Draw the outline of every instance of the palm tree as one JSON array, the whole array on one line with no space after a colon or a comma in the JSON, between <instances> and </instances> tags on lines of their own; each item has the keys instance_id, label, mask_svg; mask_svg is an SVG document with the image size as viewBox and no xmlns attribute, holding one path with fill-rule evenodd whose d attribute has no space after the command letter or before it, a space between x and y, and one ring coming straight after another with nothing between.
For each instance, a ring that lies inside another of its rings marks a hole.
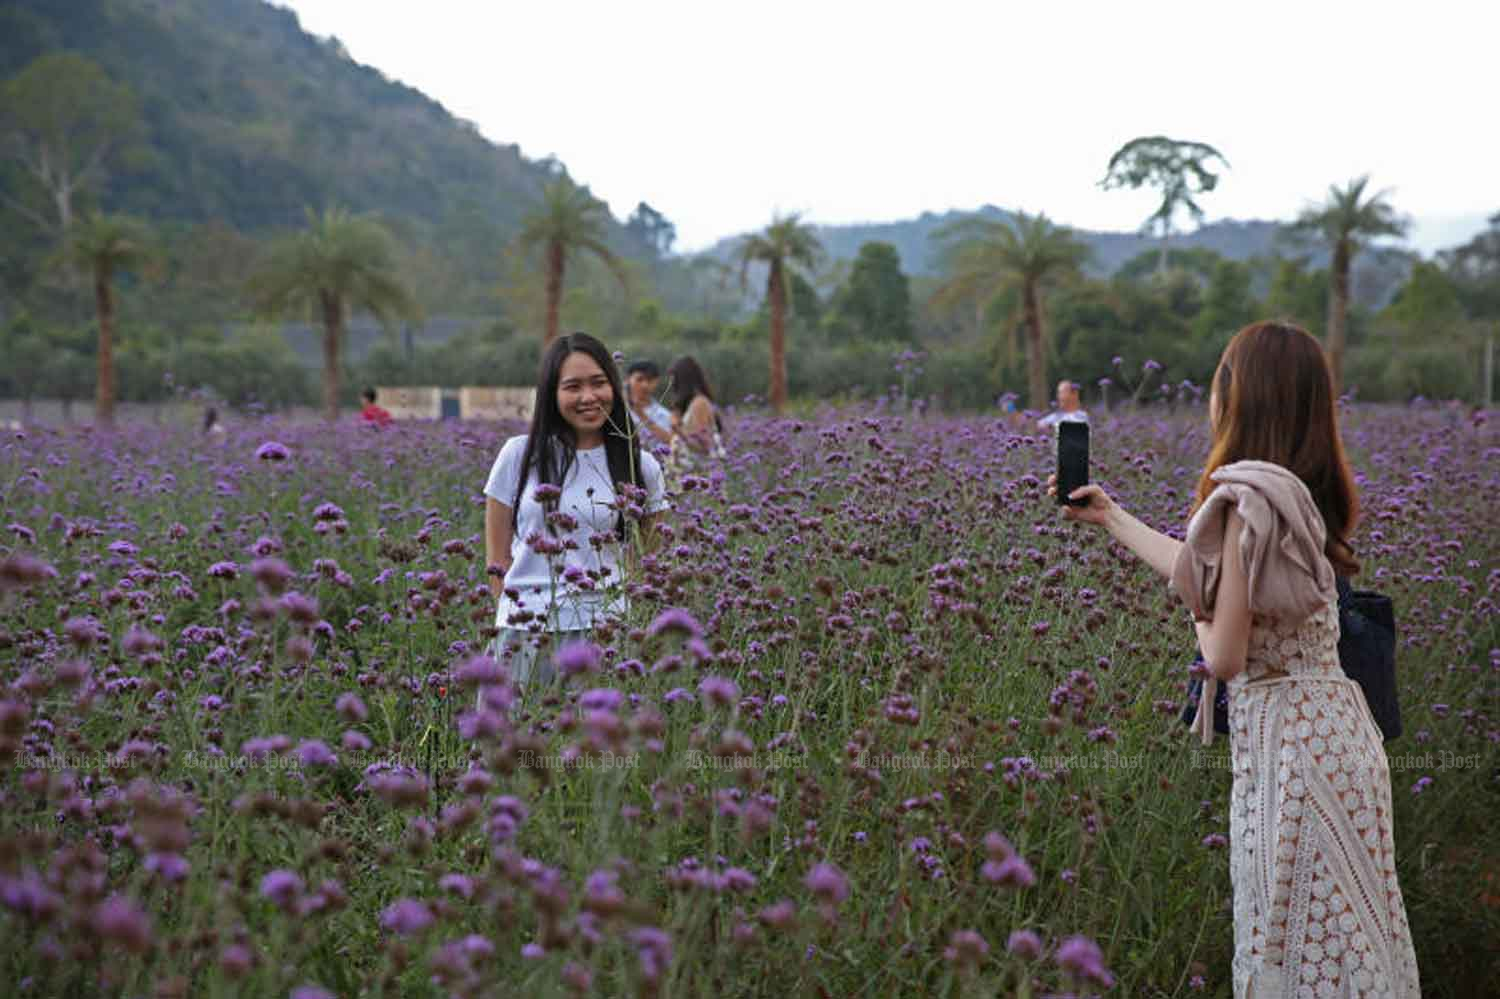
<instances>
[{"instance_id":1,"label":"palm tree","mask_svg":"<svg viewBox=\"0 0 1500 999\"><path fill-rule=\"evenodd\" d=\"M740 286L747 287L750 266L755 262L767 265L766 295L770 316L770 381L768 397L772 407L779 414L784 407L787 397L785 350L786 314L790 291L789 270L799 268L810 272L818 267L823 257L823 248L813 230L802 223L799 213L774 219L764 232L743 236L734 249L733 255L740 265Z\"/></svg>"},{"instance_id":2,"label":"palm tree","mask_svg":"<svg viewBox=\"0 0 1500 999\"><path fill-rule=\"evenodd\" d=\"M318 215L309 210L307 229L279 240L251 281L251 294L258 312L271 318L316 312L323 323L323 401L325 418L334 422L339 416L339 353L349 311L363 310L386 322L398 317L415 320L418 309L395 275L390 238L385 228L373 219L333 207Z\"/></svg>"},{"instance_id":3,"label":"palm tree","mask_svg":"<svg viewBox=\"0 0 1500 999\"><path fill-rule=\"evenodd\" d=\"M68 237L67 250L73 266L89 273L93 281L98 327L96 395L96 423L103 428L113 425L115 398L115 377L113 356L115 313L114 277L118 273L150 266L155 260L149 232L143 223L125 216L92 214L74 222Z\"/></svg>"},{"instance_id":4,"label":"palm tree","mask_svg":"<svg viewBox=\"0 0 1500 999\"><path fill-rule=\"evenodd\" d=\"M1331 286L1327 320L1326 343L1336 396L1340 391L1349 302L1349 278L1352 260L1367 240L1382 236L1404 236L1410 223L1399 216L1386 200L1388 191L1365 195L1369 179L1367 175L1352 180L1344 187L1330 186L1327 200L1321 205L1304 210L1293 225L1293 232L1319 236L1331 250L1330 278Z\"/></svg>"},{"instance_id":5,"label":"palm tree","mask_svg":"<svg viewBox=\"0 0 1500 999\"><path fill-rule=\"evenodd\" d=\"M604 263L623 288L628 289L628 280L621 262L605 243L608 215L606 206L564 175L549 183L545 189L541 208L526 217L517 239L520 250L528 253L541 247L546 277L546 328L544 345L552 342L559 335L559 316L564 278L568 266L581 251L587 251Z\"/></svg>"},{"instance_id":6,"label":"palm tree","mask_svg":"<svg viewBox=\"0 0 1500 999\"><path fill-rule=\"evenodd\" d=\"M1021 324L1027 335L1029 405L1032 410L1046 409L1048 397L1045 357L1043 291L1060 280L1076 275L1091 252L1088 246L1078 241L1069 229L1052 223L1043 213L1035 216L1020 212L1011 222L972 216L945 225L932 235L943 245L942 260L948 279L933 295L938 302L976 298L987 299L1010 290L1019 290Z\"/></svg>"}]
</instances>

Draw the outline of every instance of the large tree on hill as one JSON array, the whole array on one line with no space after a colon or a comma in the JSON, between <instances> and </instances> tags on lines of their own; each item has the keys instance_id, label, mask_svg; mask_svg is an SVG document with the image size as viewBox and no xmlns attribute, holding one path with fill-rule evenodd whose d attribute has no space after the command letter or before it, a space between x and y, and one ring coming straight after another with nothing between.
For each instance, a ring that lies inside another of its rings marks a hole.
<instances>
[{"instance_id":1,"label":"large tree on hill","mask_svg":"<svg viewBox=\"0 0 1500 999\"><path fill-rule=\"evenodd\" d=\"M741 287L747 287L750 267L757 263L767 267L766 296L770 321L770 371L768 399L773 409L781 413L787 399L787 380L785 350L786 317L793 271L800 269L810 272L816 269L823 259L823 248L812 228L802 223L799 213L777 218L762 232L743 236L734 248L734 259L739 263Z\"/></svg>"},{"instance_id":2,"label":"large tree on hill","mask_svg":"<svg viewBox=\"0 0 1500 999\"><path fill-rule=\"evenodd\" d=\"M1062 279L1076 277L1091 251L1065 227L1058 226L1042 215L1018 214L1013 222L972 216L947 224L932 235L942 248L940 259L946 279L933 295L937 302L976 299L987 300L1013 289L1019 293L1020 322L1027 335L1029 407L1034 410L1046 409L1049 397L1046 374L1044 292Z\"/></svg>"},{"instance_id":3,"label":"large tree on hill","mask_svg":"<svg viewBox=\"0 0 1500 999\"><path fill-rule=\"evenodd\" d=\"M339 354L349 312L365 311L384 321L416 318L416 304L396 276L390 238L385 228L376 220L335 208L316 214L309 210L307 229L277 241L263 265L251 278L250 293L258 312L269 317L315 314L323 325L323 413L329 421L337 420L339 405Z\"/></svg>"},{"instance_id":4,"label":"large tree on hill","mask_svg":"<svg viewBox=\"0 0 1500 999\"><path fill-rule=\"evenodd\" d=\"M1293 225L1293 232L1321 239L1330 250L1330 292L1327 317L1326 344L1336 394L1342 391L1342 375L1350 295L1349 277L1353 258L1368 240L1384 236L1402 236L1408 231L1409 222L1399 216L1386 199L1388 192L1366 193L1369 179L1368 175L1353 180L1343 187L1331 186L1325 203L1304 210Z\"/></svg>"},{"instance_id":5,"label":"large tree on hill","mask_svg":"<svg viewBox=\"0 0 1500 999\"><path fill-rule=\"evenodd\" d=\"M618 280L622 288L629 289L628 278L621 262L605 243L608 214L606 206L566 176L560 176L545 187L542 205L526 217L516 243L523 252L541 251L546 284L545 344L549 344L559 335L559 316L565 275L569 265L582 252L590 253L601 261Z\"/></svg>"},{"instance_id":6,"label":"large tree on hill","mask_svg":"<svg viewBox=\"0 0 1500 999\"><path fill-rule=\"evenodd\" d=\"M1142 232L1159 231L1161 240L1158 261L1158 273L1165 272L1168 265L1168 246L1173 227L1173 219L1180 208L1185 208L1195 221L1201 221L1205 214L1193 196L1215 190L1219 176L1208 168L1215 160L1227 167L1227 160L1213 147L1203 143L1171 139L1164 136L1148 136L1131 140L1114 153L1109 162L1106 176L1100 183L1104 189L1153 187L1161 191L1162 201L1154 213L1143 223Z\"/></svg>"},{"instance_id":7,"label":"large tree on hill","mask_svg":"<svg viewBox=\"0 0 1500 999\"><path fill-rule=\"evenodd\" d=\"M76 215L76 197L99 189L111 161L135 141L141 128L136 98L127 86L114 83L96 63L69 51L42 55L0 87L0 149L19 169L16 185L0 185L0 199L44 231L65 235Z\"/></svg>"},{"instance_id":8,"label":"large tree on hill","mask_svg":"<svg viewBox=\"0 0 1500 999\"><path fill-rule=\"evenodd\" d=\"M89 274L93 283L98 329L96 395L96 424L106 428L113 424L115 400L114 338L115 314L114 278L120 273L149 267L156 261L148 230L142 223L127 217L91 214L74 221L68 234L67 255L73 266Z\"/></svg>"}]
</instances>

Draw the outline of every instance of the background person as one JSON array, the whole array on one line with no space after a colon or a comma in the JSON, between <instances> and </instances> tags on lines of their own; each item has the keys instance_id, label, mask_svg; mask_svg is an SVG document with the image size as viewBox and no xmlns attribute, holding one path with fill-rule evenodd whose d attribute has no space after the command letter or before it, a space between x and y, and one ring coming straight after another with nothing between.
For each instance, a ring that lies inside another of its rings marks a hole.
<instances>
[{"instance_id":1,"label":"background person","mask_svg":"<svg viewBox=\"0 0 1500 999\"><path fill-rule=\"evenodd\" d=\"M1063 380L1058 383L1056 390L1057 408L1039 419L1037 425L1041 427L1054 427L1061 422L1076 422L1089 423L1087 411L1082 408L1078 386L1070 380Z\"/></svg>"},{"instance_id":2,"label":"background person","mask_svg":"<svg viewBox=\"0 0 1500 999\"><path fill-rule=\"evenodd\" d=\"M393 421L390 413L376 403L377 395L375 388L371 387L366 387L361 394L364 404L360 414L361 423L369 424L382 428L387 426Z\"/></svg>"},{"instance_id":3,"label":"background person","mask_svg":"<svg viewBox=\"0 0 1500 999\"><path fill-rule=\"evenodd\" d=\"M1230 808L1230 858L1234 919L1233 995L1237 996L1376 995L1407 999L1419 996L1418 970L1395 866L1389 769L1381 734L1358 685L1339 665L1336 575L1353 576L1359 569L1348 539L1359 514L1356 490L1339 434L1330 371L1319 342L1298 326L1264 321L1239 330L1225 350L1213 379L1210 406L1212 445L1183 543L1157 532L1125 512L1096 484L1072 491L1089 505L1062 507L1064 517L1103 527L1171 582L1193 613L1200 650L1208 669L1194 730L1210 742L1217 682L1228 682L1233 780Z\"/></svg>"},{"instance_id":4,"label":"background person","mask_svg":"<svg viewBox=\"0 0 1500 999\"><path fill-rule=\"evenodd\" d=\"M662 375L660 369L654 361L642 359L634 362L627 368L626 389L631 411L636 420L636 425L642 429L654 443L670 446L672 441L672 416L670 411L654 397Z\"/></svg>"},{"instance_id":5,"label":"background person","mask_svg":"<svg viewBox=\"0 0 1500 999\"><path fill-rule=\"evenodd\" d=\"M1005 421L1011 430L1018 431L1024 427L1024 418L1017 405L1017 394L1008 391L997 396L996 403L1003 415Z\"/></svg>"},{"instance_id":6,"label":"background person","mask_svg":"<svg viewBox=\"0 0 1500 999\"><path fill-rule=\"evenodd\" d=\"M497 600L496 625L501 630L496 647L514 682L524 689L550 684L556 675L555 653L566 643L583 637L589 630L626 612L627 605L621 584L622 549L649 537L655 516L666 508L661 467L653 456L639 448L639 437L621 431L629 425L624 392L612 356L596 338L577 332L557 338L542 359L530 432L505 441L486 481L485 539L490 588ZM644 492L644 516L637 533L616 502L616 483L633 483ZM551 496L537 497L542 485Z\"/></svg>"},{"instance_id":7,"label":"background person","mask_svg":"<svg viewBox=\"0 0 1500 999\"><path fill-rule=\"evenodd\" d=\"M705 457L724 458L726 453L722 443L722 423L706 373L693 356L684 356L673 362L668 372L669 385L673 393L673 427L672 462L680 467L689 468L699 464Z\"/></svg>"}]
</instances>

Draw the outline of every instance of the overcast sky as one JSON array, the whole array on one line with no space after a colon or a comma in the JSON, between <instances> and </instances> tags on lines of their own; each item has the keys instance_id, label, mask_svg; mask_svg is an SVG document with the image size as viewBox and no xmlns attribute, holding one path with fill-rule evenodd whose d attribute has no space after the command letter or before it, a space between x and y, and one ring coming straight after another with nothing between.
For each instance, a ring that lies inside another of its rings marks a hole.
<instances>
[{"instance_id":1,"label":"overcast sky","mask_svg":"<svg viewBox=\"0 0 1500 999\"><path fill-rule=\"evenodd\" d=\"M1060 222L1091 229L1135 229L1156 205L1150 193L1099 190L1110 153L1132 137L1155 133L1213 143L1233 167L1203 203L1209 218L1288 218L1335 183L1367 172L1418 225L1410 242L1426 252L1467 239L1500 205L1500 130L1495 125L1500 6L1492 2L1355 3L1309 0L1287 3L1068 2L767 0L730 4L707 0L527 0L282 0L313 34L338 36L352 57L428 94L497 143L517 143L527 157L557 156L622 218L643 199L675 222L683 250L766 224L775 212L801 211L816 222L882 221L987 204L1045 212Z\"/></svg>"}]
</instances>

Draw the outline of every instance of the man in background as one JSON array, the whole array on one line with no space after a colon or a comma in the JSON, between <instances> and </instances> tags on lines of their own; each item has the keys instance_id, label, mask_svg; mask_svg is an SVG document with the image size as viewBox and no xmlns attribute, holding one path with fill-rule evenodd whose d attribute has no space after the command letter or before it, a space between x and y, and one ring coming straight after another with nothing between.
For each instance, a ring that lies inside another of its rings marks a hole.
<instances>
[{"instance_id":1,"label":"man in background","mask_svg":"<svg viewBox=\"0 0 1500 999\"><path fill-rule=\"evenodd\" d=\"M370 424L382 429L393 421L390 413L376 404L377 393L373 387L366 387L361 394L364 404L360 414L360 421L365 424Z\"/></svg>"},{"instance_id":2,"label":"man in background","mask_svg":"<svg viewBox=\"0 0 1500 999\"><path fill-rule=\"evenodd\" d=\"M627 369L626 388L629 405L637 424L651 440L670 446L672 437L671 412L654 397L662 374L657 364L649 360L636 360Z\"/></svg>"},{"instance_id":3,"label":"man in background","mask_svg":"<svg viewBox=\"0 0 1500 999\"><path fill-rule=\"evenodd\" d=\"M1064 422L1076 422L1089 423L1088 413L1081 407L1078 385L1069 380L1059 382L1056 391L1057 408L1037 421L1039 427L1050 428Z\"/></svg>"}]
</instances>

